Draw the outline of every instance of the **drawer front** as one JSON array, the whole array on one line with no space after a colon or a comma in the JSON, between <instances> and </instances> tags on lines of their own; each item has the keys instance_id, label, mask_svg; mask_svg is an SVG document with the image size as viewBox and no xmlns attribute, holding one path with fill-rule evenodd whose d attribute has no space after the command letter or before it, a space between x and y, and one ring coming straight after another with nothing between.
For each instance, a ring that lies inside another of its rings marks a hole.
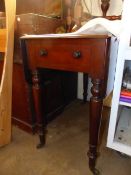
<instances>
[{"instance_id":1,"label":"drawer front","mask_svg":"<svg viewBox=\"0 0 131 175\"><path fill-rule=\"evenodd\" d=\"M83 71L83 69L86 73L88 71L90 67L88 66L90 65L91 53L90 42L88 41L84 42L86 41L84 39L80 41L79 38L77 41L75 38L75 44L73 39L55 39L49 40L51 39L46 39L42 40L40 39L38 40L27 40L27 48L28 52L29 66L33 69L37 67L42 67L56 69L64 70L79 71Z\"/></svg>"}]
</instances>

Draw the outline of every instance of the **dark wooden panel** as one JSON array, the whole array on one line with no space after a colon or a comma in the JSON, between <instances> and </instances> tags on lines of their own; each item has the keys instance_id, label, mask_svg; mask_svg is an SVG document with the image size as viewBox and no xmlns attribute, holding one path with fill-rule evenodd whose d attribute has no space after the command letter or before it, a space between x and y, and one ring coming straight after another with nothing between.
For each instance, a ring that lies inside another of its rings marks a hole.
<instances>
[{"instance_id":1,"label":"dark wooden panel","mask_svg":"<svg viewBox=\"0 0 131 175\"><path fill-rule=\"evenodd\" d=\"M0 0L0 11L5 11L5 5L4 0Z\"/></svg>"},{"instance_id":2,"label":"dark wooden panel","mask_svg":"<svg viewBox=\"0 0 131 175\"><path fill-rule=\"evenodd\" d=\"M48 69L39 69L40 74L41 78L42 92L42 97L43 113L46 115L47 123L51 120L64 109L64 107L77 97L77 73L61 71L52 70Z\"/></svg>"},{"instance_id":3,"label":"dark wooden panel","mask_svg":"<svg viewBox=\"0 0 131 175\"><path fill-rule=\"evenodd\" d=\"M52 120L55 116L59 114L69 102L75 99L77 95L77 74L69 72L54 71L46 69L41 69L40 71L41 77L42 87L42 97L43 113L45 114L47 123ZM12 105L12 117L13 123L22 129L28 132L30 132L34 131L35 127L35 118L34 105L33 107L31 84L29 86L25 80L22 65L18 64L14 64L13 75L13 84Z\"/></svg>"},{"instance_id":4,"label":"dark wooden panel","mask_svg":"<svg viewBox=\"0 0 131 175\"><path fill-rule=\"evenodd\" d=\"M12 98L12 117L13 123L17 125L21 128L27 131L32 132L33 124L34 123L33 118L33 112L31 107L30 94L31 94L29 86L26 83L24 78L24 74L23 70L22 65L18 64L14 64L13 71L13 81Z\"/></svg>"}]
</instances>

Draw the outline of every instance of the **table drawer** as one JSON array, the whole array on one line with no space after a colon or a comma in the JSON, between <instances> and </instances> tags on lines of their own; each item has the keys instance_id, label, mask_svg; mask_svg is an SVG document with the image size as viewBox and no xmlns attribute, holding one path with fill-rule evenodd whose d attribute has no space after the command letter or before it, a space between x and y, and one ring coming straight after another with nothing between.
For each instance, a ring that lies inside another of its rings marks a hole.
<instances>
[{"instance_id":1,"label":"table drawer","mask_svg":"<svg viewBox=\"0 0 131 175\"><path fill-rule=\"evenodd\" d=\"M85 71L89 69L91 54L90 42L88 41L83 40L83 42L75 39L75 42L76 43L73 42L74 40L70 39L64 39L58 38L60 39L55 39L51 40L47 39L41 40L40 39L35 41L33 40L29 40L31 41L27 42L27 48L28 52L29 64L32 69L35 67L41 67L57 69L66 70L66 69L74 71L81 71L85 70Z\"/></svg>"}]
</instances>

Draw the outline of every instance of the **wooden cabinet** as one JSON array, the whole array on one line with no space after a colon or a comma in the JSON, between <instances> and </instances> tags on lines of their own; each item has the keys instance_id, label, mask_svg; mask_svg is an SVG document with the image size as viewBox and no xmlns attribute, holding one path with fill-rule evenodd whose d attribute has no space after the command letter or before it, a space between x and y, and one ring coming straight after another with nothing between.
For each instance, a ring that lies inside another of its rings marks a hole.
<instances>
[{"instance_id":1,"label":"wooden cabinet","mask_svg":"<svg viewBox=\"0 0 131 175\"><path fill-rule=\"evenodd\" d=\"M14 63L13 68L13 81L12 98L12 118L13 124L14 124L27 131L32 132L32 131L34 124L33 118L33 114L31 110L31 101L30 97L31 95L30 88L27 84L24 77L23 66L20 64Z\"/></svg>"}]
</instances>

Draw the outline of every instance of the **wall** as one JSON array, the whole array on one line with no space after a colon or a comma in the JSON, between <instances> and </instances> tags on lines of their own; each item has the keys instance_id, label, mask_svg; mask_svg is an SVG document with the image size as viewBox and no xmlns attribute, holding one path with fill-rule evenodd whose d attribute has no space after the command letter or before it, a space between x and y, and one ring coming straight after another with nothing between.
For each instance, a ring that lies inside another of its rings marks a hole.
<instances>
[{"instance_id":1,"label":"wall","mask_svg":"<svg viewBox=\"0 0 131 175\"><path fill-rule=\"evenodd\" d=\"M90 11L92 14L97 16L102 15L101 8L101 0L85 0L90 10ZM107 15L120 15L122 10L122 0L110 0L110 7L108 11ZM83 3L84 9L85 12L86 10L86 9Z\"/></svg>"}]
</instances>

